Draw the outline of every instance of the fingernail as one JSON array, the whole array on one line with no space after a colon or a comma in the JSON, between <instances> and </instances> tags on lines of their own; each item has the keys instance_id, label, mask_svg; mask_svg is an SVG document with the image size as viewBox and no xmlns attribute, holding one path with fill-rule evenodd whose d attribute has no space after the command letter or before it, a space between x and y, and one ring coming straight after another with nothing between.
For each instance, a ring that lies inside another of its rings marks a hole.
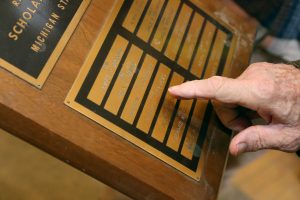
<instances>
[{"instance_id":1,"label":"fingernail","mask_svg":"<svg viewBox=\"0 0 300 200\"><path fill-rule=\"evenodd\" d=\"M243 142L244 143L239 143L236 145L237 149L237 154L239 154L244 153L247 149L247 144Z\"/></svg>"}]
</instances>

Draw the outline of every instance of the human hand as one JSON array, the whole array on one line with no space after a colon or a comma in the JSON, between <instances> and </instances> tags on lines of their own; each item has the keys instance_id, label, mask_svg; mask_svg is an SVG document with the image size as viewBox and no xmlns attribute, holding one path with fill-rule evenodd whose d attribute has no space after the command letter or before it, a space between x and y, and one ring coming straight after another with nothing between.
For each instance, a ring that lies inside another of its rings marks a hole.
<instances>
[{"instance_id":1,"label":"human hand","mask_svg":"<svg viewBox=\"0 0 300 200\"><path fill-rule=\"evenodd\" d=\"M187 82L180 85L169 88L169 92L174 96L178 98L188 99L197 98L212 99L216 111L220 119L224 125L233 130L239 132L232 140L230 146L230 151L234 156L246 152L255 151L263 149L275 149L287 152L295 152L300 149L300 70L290 65L281 64L257 63L249 66L247 70L241 74L238 78L233 79L217 76L204 80L199 80ZM252 126L250 116L246 112L241 112L241 107L247 108L255 112L266 121L267 125L258 125Z\"/></svg>"}]
</instances>

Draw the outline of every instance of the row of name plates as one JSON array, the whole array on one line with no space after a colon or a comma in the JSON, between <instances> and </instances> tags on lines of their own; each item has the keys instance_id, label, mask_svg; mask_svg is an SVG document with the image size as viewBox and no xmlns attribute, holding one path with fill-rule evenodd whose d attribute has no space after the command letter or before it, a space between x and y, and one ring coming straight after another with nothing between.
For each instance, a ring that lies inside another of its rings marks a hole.
<instances>
[{"instance_id":1,"label":"row of name plates","mask_svg":"<svg viewBox=\"0 0 300 200\"><path fill-rule=\"evenodd\" d=\"M199 180L202 172L204 161L202 154L212 110L210 103L205 100L176 100L168 94L167 90L170 86L177 85L186 81L206 78L217 74L222 75L224 68L230 66L234 47L232 42L234 35L230 29L223 25L206 13L191 0L118 0L115 6L89 54L65 102L69 106L95 121L194 179ZM0 2L0 66L39 88L43 86L54 65L84 12L90 4L89 0L9 0Z\"/></svg>"}]
</instances>

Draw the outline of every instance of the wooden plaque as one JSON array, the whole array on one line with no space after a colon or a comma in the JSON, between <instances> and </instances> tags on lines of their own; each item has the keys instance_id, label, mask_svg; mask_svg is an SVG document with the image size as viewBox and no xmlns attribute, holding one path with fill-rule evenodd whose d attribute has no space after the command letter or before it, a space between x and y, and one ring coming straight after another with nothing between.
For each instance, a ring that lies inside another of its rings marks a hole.
<instances>
[{"instance_id":1,"label":"wooden plaque","mask_svg":"<svg viewBox=\"0 0 300 200\"><path fill-rule=\"evenodd\" d=\"M0 67L3 67L9 71L39 88L41 88L46 80L66 44L77 25L81 17L89 4L90 0L74 0L70 1L48 0L10 0L0 2Z\"/></svg>"},{"instance_id":2,"label":"wooden plaque","mask_svg":"<svg viewBox=\"0 0 300 200\"><path fill-rule=\"evenodd\" d=\"M204 78L217 74L236 78L248 65L257 24L243 14L227 0L113 0L92 0L52 71L41 90L34 88L5 69L0 66L0 127L110 186L135 199L199 199L212 200L216 199L228 153L228 146L232 135L219 124L209 102L203 101L177 101L167 94L167 87L189 80Z\"/></svg>"},{"instance_id":3,"label":"wooden plaque","mask_svg":"<svg viewBox=\"0 0 300 200\"><path fill-rule=\"evenodd\" d=\"M205 162L205 153L209 151L210 144L204 145L209 129L214 129L217 125L216 121L212 119L212 105L206 100L175 100L167 91L169 87L186 81L206 78L216 75L222 75L225 67L230 67L232 62L232 54L236 49L236 44L232 41L235 36L232 30L214 19L189 0L158 1L136 0L125 1L119 0L109 18L90 53L70 93L66 100L66 104L126 139L182 172L196 180L200 180ZM228 141L224 141L222 145L228 147Z\"/></svg>"}]
</instances>

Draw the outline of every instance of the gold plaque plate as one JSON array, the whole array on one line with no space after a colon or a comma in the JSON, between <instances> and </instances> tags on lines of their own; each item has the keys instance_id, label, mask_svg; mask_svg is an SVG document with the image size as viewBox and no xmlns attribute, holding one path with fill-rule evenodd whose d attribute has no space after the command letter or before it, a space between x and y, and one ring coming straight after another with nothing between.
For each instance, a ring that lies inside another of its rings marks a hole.
<instances>
[{"instance_id":1,"label":"gold plaque plate","mask_svg":"<svg viewBox=\"0 0 300 200\"><path fill-rule=\"evenodd\" d=\"M38 0L33 1L29 0L13 0L8 1L0 1L0 67L2 67L39 88L41 88L46 80L63 50L89 4L90 0L55 1L51 0Z\"/></svg>"},{"instance_id":2,"label":"gold plaque plate","mask_svg":"<svg viewBox=\"0 0 300 200\"><path fill-rule=\"evenodd\" d=\"M124 138L187 175L196 180L200 180L205 159L201 155L205 150L204 143L210 124L217 124L212 119L212 106L207 100L177 100L170 96L167 91L169 87L190 80L200 79L222 74L225 68L230 67L232 56L235 50L236 37L230 29L213 18L191 1L185 0L118 0L116 5L98 37L65 102L69 106Z\"/></svg>"}]
</instances>

